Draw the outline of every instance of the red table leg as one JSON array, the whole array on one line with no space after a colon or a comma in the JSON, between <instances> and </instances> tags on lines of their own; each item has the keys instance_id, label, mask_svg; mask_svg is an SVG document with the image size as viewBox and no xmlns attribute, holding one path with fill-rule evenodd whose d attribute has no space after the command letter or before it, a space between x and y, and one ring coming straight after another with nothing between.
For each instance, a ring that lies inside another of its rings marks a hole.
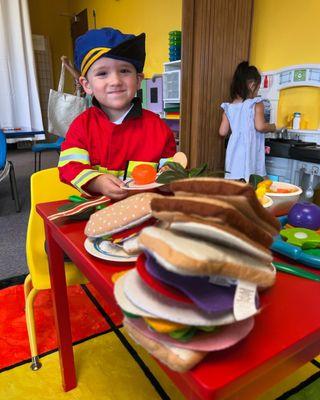
<instances>
[{"instance_id":1,"label":"red table leg","mask_svg":"<svg viewBox=\"0 0 320 400\"><path fill-rule=\"evenodd\" d=\"M77 386L73 353L69 309L66 281L62 249L58 245L52 236L50 228L46 225L45 227L49 262L50 276L54 310L55 322L57 333L62 380L62 384L65 391L69 391Z\"/></svg>"}]
</instances>

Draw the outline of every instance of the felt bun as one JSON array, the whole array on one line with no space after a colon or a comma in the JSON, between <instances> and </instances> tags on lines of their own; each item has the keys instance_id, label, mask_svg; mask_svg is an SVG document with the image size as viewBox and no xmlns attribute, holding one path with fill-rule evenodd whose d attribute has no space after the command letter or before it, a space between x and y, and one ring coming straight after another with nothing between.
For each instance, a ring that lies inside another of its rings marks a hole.
<instances>
[{"instance_id":1,"label":"felt bun","mask_svg":"<svg viewBox=\"0 0 320 400\"><path fill-rule=\"evenodd\" d=\"M97 238L106 235L110 235L121 232L134 226L138 225L151 218L151 200L157 197L162 197L161 195L149 192L142 193L139 193L117 202L107 207L92 214L85 228L85 233L88 237Z\"/></svg>"}]
</instances>

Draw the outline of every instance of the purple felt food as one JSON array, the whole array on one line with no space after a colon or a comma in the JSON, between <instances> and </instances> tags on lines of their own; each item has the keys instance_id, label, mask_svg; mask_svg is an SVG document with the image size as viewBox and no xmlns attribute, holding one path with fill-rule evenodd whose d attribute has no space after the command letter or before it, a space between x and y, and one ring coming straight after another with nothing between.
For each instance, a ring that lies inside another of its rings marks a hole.
<instances>
[{"instance_id":1,"label":"purple felt food","mask_svg":"<svg viewBox=\"0 0 320 400\"><path fill-rule=\"evenodd\" d=\"M146 268L150 275L159 280L178 289L191 299L195 305L196 305L202 310L209 313L213 313L231 311L233 310L233 302L235 290L235 286L227 287L210 283L208 277L182 276L169 271L161 267L157 262L150 254L146 254L147 258L146 263Z\"/></svg>"}]
</instances>

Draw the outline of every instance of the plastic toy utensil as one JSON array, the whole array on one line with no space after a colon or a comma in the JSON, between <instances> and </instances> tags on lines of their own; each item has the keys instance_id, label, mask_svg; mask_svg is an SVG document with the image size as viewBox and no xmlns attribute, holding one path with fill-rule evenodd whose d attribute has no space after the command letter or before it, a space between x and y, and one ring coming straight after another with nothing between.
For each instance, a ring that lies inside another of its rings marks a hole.
<instances>
[{"instance_id":1,"label":"plastic toy utensil","mask_svg":"<svg viewBox=\"0 0 320 400\"><path fill-rule=\"evenodd\" d=\"M278 262L273 262L273 264L277 270L284 272L301 277L308 279L309 279L320 282L320 275L315 274L307 271L302 268L300 268L295 266L282 263Z\"/></svg>"}]
</instances>

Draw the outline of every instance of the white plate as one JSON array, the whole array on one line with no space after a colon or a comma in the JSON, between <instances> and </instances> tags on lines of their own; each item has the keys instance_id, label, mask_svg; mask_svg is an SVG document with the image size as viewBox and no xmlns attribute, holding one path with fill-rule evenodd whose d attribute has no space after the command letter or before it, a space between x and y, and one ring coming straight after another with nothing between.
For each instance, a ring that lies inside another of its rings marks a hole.
<instances>
[{"instance_id":1,"label":"white plate","mask_svg":"<svg viewBox=\"0 0 320 400\"><path fill-rule=\"evenodd\" d=\"M101 246L102 239L89 240L88 238L84 241L84 246L87 252L96 257L105 260L109 261L122 262L133 262L137 260L137 256L131 256L117 255L118 251L114 249L106 243ZM106 242L105 240L102 242Z\"/></svg>"},{"instance_id":2,"label":"white plate","mask_svg":"<svg viewBox=\"0 0 320 400\"><path fill-rule=\"evenodd\" d=\"M153 189L158 187L163 186L163 184L155 182L149 184L143 185L137 185L135 184L133 179L130 178L125 181L124 180L124 184L122 187L123 189L128 190L136 190L134 191L141 190L146 190Z\"/></svg>"}]
</instances>

